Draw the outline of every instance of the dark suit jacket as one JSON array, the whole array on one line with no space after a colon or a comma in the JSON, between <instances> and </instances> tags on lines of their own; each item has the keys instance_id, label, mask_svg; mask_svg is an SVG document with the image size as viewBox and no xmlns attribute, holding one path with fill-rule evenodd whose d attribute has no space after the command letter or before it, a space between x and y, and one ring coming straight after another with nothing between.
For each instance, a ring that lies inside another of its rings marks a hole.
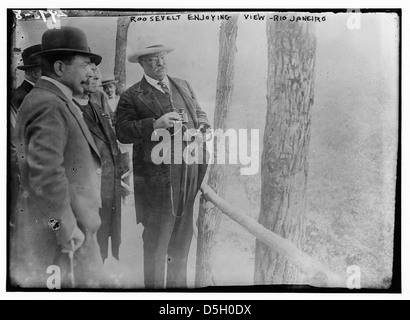
<instances>
[{"instance_id":1,"label":"dark suit jacket","mask_svg":"<svg viewBox=\"0 0 410 320\"><path fill-rule=\"evenodd\" d=\"M135 176L150 176L169 175L169 166L162 164L157 165L152 162L151 155L152 148L159 142L151 141L151 136L153 132L153 121L159 118L165 113L156 97L150 84L149 85L144 76L141 81L131 87L122 94L117 109L117 114L116 133L119 141L126 144L133 143L133 168ZM193 90L187 81L169 77L170 81L180 92L191 115L195 128L199 128L200 124L209 124L206 114L200 107ZM195 194L200 186L205 175L206 169L206 164L199 165L198 172L198 187ZM137 219L141 222L141 213L137 212Z\"/></svg>"},{"instance_id":2,"label":"dark suit jacket","mask_svg":"<svg viewBox=\"0 0 410 320\"><path fill-rule=\"evenodd\" d=\"M120 142L128 144L133 143L133 156L134 174L141 176L147 176L159 174L165 172L165 164L157 165L152 162L151 157L152 148L159 142L151 141L151 136L154 130L153 125L154 120L159 118L165 114L151 87L144 77L141 81L131 87L122 94L117 109L117 120L116 129L117 137ZM195 128L199 128L200 124L204 123L209 125L209 122L204 111L200 107L192 88L187 81L169 77L171 81L179 90L186 103L187 108L191 115Z\"/></svg>"},{"instance_id":3,"label":"dark suit jacket","mask_svg":"<svg viewBox=\"0 0 410 320\"><path fill-rule=\"evenodd\" d=\"M49 276L46 272L48 266L54 263L61 244L70 240L76 225L85 233L86 239L82 247L76 251L77 263L83 270L99 266L101 257L96 239L96 235L101 223L99 212L101 204L100 192L101 180L101 165L98 150L87 126L72 101L68 101L66 96L51 82L41 79L27 96L20 108L16 126L17 152L21 177L21 190L18 203L18 215L16 219L16 237L18 266L26 267L22 274L16 273L14 281L24 281L21 285L45 287L46 283L44 278ZM89 264L80 266L86 257L96 258ZM55 229L49 227L50 218L59 222Z\"/></svg>"},{"instance_id":4,"label":"dark suit jacket","mask_svg":"<svg viewBox=\"0 0 410 320\"><path fill-rule=\"evenodd\" d=\"M102 115L108 119L111 126L113 127L113 120L111 117L111 111L110 107L108 103L108 99L106 95L103 91L97 90L97 91L91 94L90 95L90 99L99 105L101 110L103 111Z\"/></svg>"},{"instance_id":5,"label":"dark suit jacket","mask_svg":"<svg viewBox=\"0 0 410 320\"><path fill-rule=\"evenodd\" d=\"M33 86L33 85L28 82L29 81L24 80L19 87L16 88L12 94L12 100L14 104L17 108L18 109L26 95L32 90Z\"/></svg>"}]
</instances>

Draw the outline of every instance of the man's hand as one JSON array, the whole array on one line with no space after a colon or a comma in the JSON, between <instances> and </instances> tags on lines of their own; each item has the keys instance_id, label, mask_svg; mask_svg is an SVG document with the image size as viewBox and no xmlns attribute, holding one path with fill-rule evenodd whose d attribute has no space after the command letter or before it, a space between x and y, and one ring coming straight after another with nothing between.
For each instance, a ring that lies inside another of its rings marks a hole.
<instances>
[{"instance_id":1,"label":"man's hand","mask_svg":"<svg viewBox=\"0 0 410 320\"><path fill-rule=\"evenodd\" d=\"M111 121L112 120L110 116L111 115L109 115L105 113L100 114L108 120Z\"/></svg>"},{"instance_id":2,"label":"man's hand","mask_svg":"<svg viewBox=\"0 0 410 320\"><path fill-rule=\"evenodd\" d=\"M67 253L71 251L75 251L74 252L81 247L85 239L85 236L81 230L76 226L73 232L73 234L71 240L62 245L62 251L63 253Z\"/></svg>"},{"instance_id":3,"label":"man's hand","mask_svg":"<svg viewBox=\"0 0 410 320\"><path fill-rule=\"evenodd\" d=\"M174 126L175 121L177 121L181 120L181 119L180 115L176 112L170 112L157 119L154 123L154 130L164 128L162 129L166 129Z\"/></svg>"},{"instance_id":4,"label":"man's hand","mask_svg":"<svg viewBox=\"0 0 410 320\"><path fill-rule=\"evenodd\" d=\"M198 131L200 131L204 134L206 134L208 130L209 128L210 130L210 125L206 123L201 123L198 129Z\"/></svg>"}]
</instances>

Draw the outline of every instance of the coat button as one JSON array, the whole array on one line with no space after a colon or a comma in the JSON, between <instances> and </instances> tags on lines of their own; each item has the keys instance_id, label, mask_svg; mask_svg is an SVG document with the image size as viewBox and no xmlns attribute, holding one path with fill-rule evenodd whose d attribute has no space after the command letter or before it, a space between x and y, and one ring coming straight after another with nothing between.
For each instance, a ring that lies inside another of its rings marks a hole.
<instances>
[{"instance_id":1,"label":"coat button","mask_svg":"<svg viewBox=\"0 0 410 320\"><path fill-rule=\"evenodd\" d=\"M102 171L101 168L98 168L96 171L97 174L100 175L101 175Z\"/></svg>"}]
</instances>

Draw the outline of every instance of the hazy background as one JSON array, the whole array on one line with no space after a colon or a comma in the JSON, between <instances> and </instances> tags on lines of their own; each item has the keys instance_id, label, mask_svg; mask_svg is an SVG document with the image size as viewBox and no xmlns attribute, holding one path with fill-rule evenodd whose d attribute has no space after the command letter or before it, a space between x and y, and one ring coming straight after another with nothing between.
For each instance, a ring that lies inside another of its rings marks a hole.
<instances>
[{"instance_id":1,"label":"hazy background","mask_svg":"<svg viewBox=\"0 0 410 320\"><path fill-rule=\"evenodd\" d=\"M344 274L348 265L358 265L362 270L362 287L386 287L390 284L392 262L398 120L398 19L394 14L361 14L360 28L351 30L347 26L348 14L320 13L326 16L326 22L316 23L317 45L315 91L315 100L312 109L312 128L309 154L307 243L304 250ZM220 21L187 21L186 15L182 14L180 21L144 22L130 22L127 55L141 43L151 37L176 49L168 57L169 75L186 79L191 83L203 108L212 122L215 101L219 43L218 36ZM266 21L245 20L239 12L233 103L229 128L260 128L260 141L262 144L266 110L266 87L267 65ZM239 226L224 217L218 234L214 278L218 284L252 284L255 239ZM99 17L65 19L61 24L79 27L87 34L92 51L103 56L101 67L102 74L113 73L116 30L116 18ZM254 218L258 218L260 202L260 176L242 177L232 174L229 179L227 200ZM122 269L129 273L123 286L140 286L141 280L135 278L135 265L141 262L140 235L136 238L134 230L124 229L123 244L121 248ZM22 48L41 42L41 35L46 29L44 21L19 22L17 28L17 47ZM126 62L127 87L142 79L142 70L139 65ZM128 222L134 218L133 206L124 207L123 221ZM194 240L190 265L194 271L195 242ZM140 278L142 271L138 269L136 276Z\"/></svg>"}]
</instances>

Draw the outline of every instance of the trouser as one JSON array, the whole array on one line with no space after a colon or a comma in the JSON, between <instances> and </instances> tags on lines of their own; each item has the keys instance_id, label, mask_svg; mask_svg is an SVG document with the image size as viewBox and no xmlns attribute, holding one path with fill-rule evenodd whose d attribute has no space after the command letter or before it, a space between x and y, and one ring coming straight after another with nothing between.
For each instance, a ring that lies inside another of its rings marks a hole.
<instances>
[{"instance_id":1,"label":"trouser","mask_svg":"<svg viewBox=\"0 0 410 320\"><path fill-rule=\"evenodd\" d=\"M187 268L188 256L193 233L193 205L184 209L184 214L180 219L169 215L159 223L161 224L149 223L145 226L143 234L144 250L144 280L146 288L154 288L158 289L167 288L187 288ZM166 275L166 283L165 280L165 273Z\"/></svg>"},{"instance_id":2,"label":"trouser","mask_svg":"<svg viewBox=\"0 0 410 320\"><path fill-rule=\"evenodd\" d=\"M113 198L103 198L102 203L102 207L100 210L101 226L97 233L97 237L98 243L100 248L103 261L107 260L108 254L109 238L111 238L111 248L112 256L118 260L119 260L119 256L120 236L119 236L121 228L120 222L121 222L118 216L120 213L121 208L116 207L117 201Z\"/></svg>"},{"instance_id":3,"label":"trouser","mask_svg":"<svg viewBox=\"0 0 410 320\"><path fill-rule=\"evenodd\" d=\"M187 288L187 261L193 234L193 209L197 186L197 177L198 169L197 165L172 165L170 176L162 176L163 182L157 177L146 177L143 184L138 185L144 189L144 194L139 197L136 206L137 210L144 210L145 217L142 222L144 227L143 236L144 262L144 277L145 287L158 289L169 288Z\"/></svg>"}]
</instances>

